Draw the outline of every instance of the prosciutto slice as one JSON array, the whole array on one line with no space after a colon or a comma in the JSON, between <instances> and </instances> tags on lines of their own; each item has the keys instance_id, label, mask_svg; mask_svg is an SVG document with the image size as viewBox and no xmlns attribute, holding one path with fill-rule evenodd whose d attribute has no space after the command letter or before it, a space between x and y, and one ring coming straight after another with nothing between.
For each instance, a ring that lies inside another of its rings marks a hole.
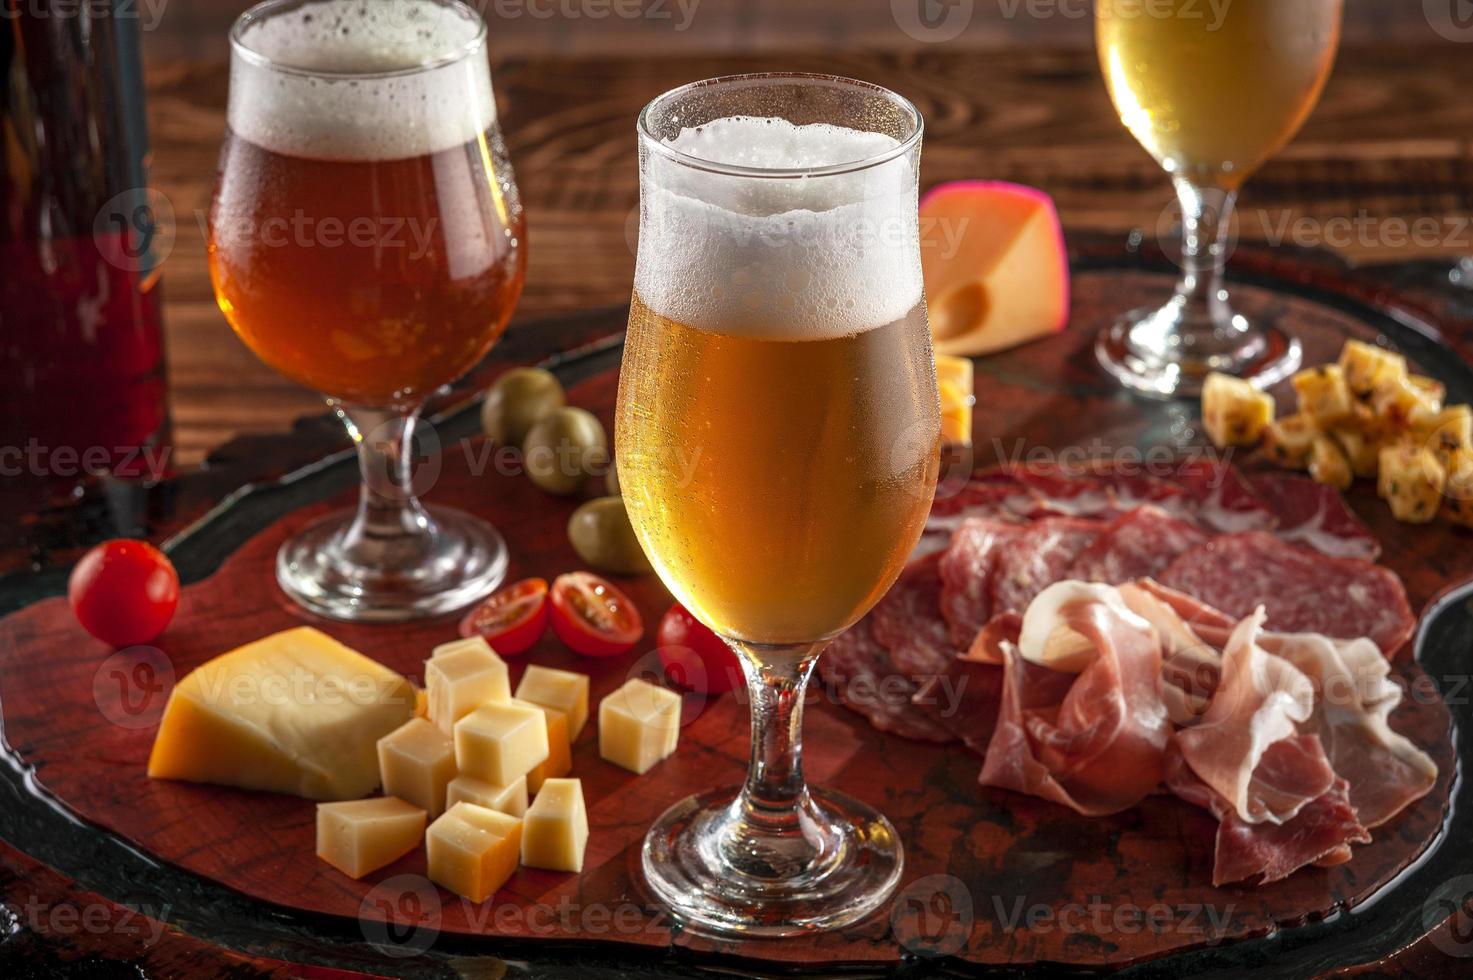
<instances>
[{"instance_id":1,"label":"prosciutto slice","mask_svg":"<svg viewBox=\"0 0 1473 980\"><path fill-rule=\"evenodd\" d=\"M1159 692L1160 645L1151 626L1121 605L1101 597L1102 587L1065 582L1054 586L1028 608L1017 643L1001 642L996 655L1004 659L1004 678L999 715L980 777L981 784L1031 794L1072 808L1085 815L1104 815L1128 809L1152 792L1162 779L1170 726ZM1071 655L1053 661L1080 669L1072 673L1038 666L1037 659L1046 655L1031 638L1041 637L1043 643L1062 632ZM1079 651L1077 638L1088 642L1088 652Z\"/></svg>"},{"instance_id":2,"label":"prosciutto slice","mask_svg":"<svg viewBox=\"0 0 1473 980\"><path fill-rule=\"evenodd\" d=\"M1314 707L1314 688L1307 677L1286 660L1268 654L1256 643L1265 617L1261 608L1234 628L1223 650L1220 681L1207 707L1196 724L1177 733L1176 741L1184 761L1207 786L1224 799L1244 823L1283 823L1295 816L1305 805L1330 789L1335 774L1327 764L1318 775L1303 770L1285 771L1264 756L1271 745L1296 734L1296 725L1309 719Z\"/></svg>"},{"instance_id":3,"label":"prosciutto slice","mask_svg":"<svg viewBox=\"0 0 1473 980\"><path fill-rule=\"evenodd\" d=\"M1308 865L1329 866L1349 860L1351 844L1370 842L1370 835L1357 819L1348 799L1346 781L1331 774L1329 788L1300 808L1294 817L1281 823L1243 821L1233 806L1202 781L1174 745L1167 755L1165 782L1175 795L1212 813L1219 821L1215 842L1213 877L1214 887L1235 881L1258 880L1265 884L1282 879ZM1320 779L1329 768L1324 751L1314 735L1283 739L1270 747L1263 758L1266 765L1279 774L1299 773Z\"/></svg>"},{"instance_id":4,"label":"prosciutto slice","mask_svg":"<svg viewBox=\"0 0 1473 980\"><path fill-rule=\"evenodd\" d=\"M1221 673L1221 658L1218 647L1200 637L1178 610L1178 603L1190 614L1198 617L1217 616L1216 612L1183 595L1166 590L1147 581L1142 584L1124 584L1119 590L1122 599L1128 608L1151 624L1160 639L1162 651L1162 697L1172 723L1181 727L1195 724L1204 715L1219 684Z\"/></svg>"}]
</instances>

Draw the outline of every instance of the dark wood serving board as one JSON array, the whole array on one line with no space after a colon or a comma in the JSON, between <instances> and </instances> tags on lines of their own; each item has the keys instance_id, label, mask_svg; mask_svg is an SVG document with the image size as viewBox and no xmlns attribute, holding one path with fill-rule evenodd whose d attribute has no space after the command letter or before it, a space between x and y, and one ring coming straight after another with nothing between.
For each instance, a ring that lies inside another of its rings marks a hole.
<instances>
[{"instance_id":1,"label":"dark wood serving board","mask_svg":"<svg viewBox=\"0 0 1473 980\"><path fill-rule=\"evenodd\" d=\"M172 552L193 582L156 652L116 657L76 628L62 599L42 600L0 622L4 739L44 794L160 862L161 879L179 868L276 908L310 928L415 949L471 949L508 956L558 950L571 959L616 954L697 962L718 951L756 967L892 967L917 957L943 956L951 968L1040 965L1206 972L1267 960L1297 976L1384 957L1439 926L1464 896L1444 908L1434 887L1473 871L1473 858L1444 843L1472 820L1473 800L1454 808L1458 751L1453 723L1467 716L1468 613L1456 602L1419 639L1419 661L1397 666L1411 693L1392 721L1431 753L1442 771L1438 786L1337 869L1311 869L1264 888L1210 886L1212 823L1202 812L1163 796L1115 818L1087 820L1040 800L977 787L978 759L968 753L884 736L817 690L807 718L809 776L879 806L896 824L907 850L906 874L894 908L851 930L793 942L715 941L679 931L652 905L637 876L639 840L652 818L684 794L740 780L746 755L747 713L739 695L688 700L680 751L641 778L599 761L591 727L575 749L575 774L583 778L593 832L582 876L522 869L488 906L470 906L427 885L420 851L357 883L314 858L312 804L290 798L147 780L144 766L169 679L240 643L310 619L282 598L271 579L275 547L297 526L351 498L351 463L342 461L244 495L174 542ZM1063 336L979 362L975 452L949 475L1031 451L1078 446L1093 454L1199 446L1192 405L1137 400L1118 391L1094 366L1088 340L1103 318L1169 289L1168 270L1149 261L1085 255L1076 262L1074 325ZM1314 361L1331 359L1346 336L1385 336L1450 386L1450 399L1473 402L1473 378L1456 324L1421 317L1413 304L1392 305L1382 286L1275 254L1239 255L1236 269L1243 306L1293 326ZM552 575L578 567L563 530L576 502L546 497L521 476L496 473L484 442L455 440L470 424L464 412L443 422L438 478L427 499L466 508L498 523L512 548L511 578ZM1368 487L1356 487L1350 501L1377 533L1419 611L1473 575L1473 535L1441 525L1419 528L1396 524ZM431 647L455 635L453 622L407 626L320 625L334 636L416 678ZM572 400L611 422L619 350L607 346L563 361ZM548 638L525 659L589 672L595 699L651 665L652 629L633 654L610 661L580 660ZM651 629L670 599L657 580L626 579ZM1456 693L1450 714L1436 691Z\"/></svg>"}]
</instances>

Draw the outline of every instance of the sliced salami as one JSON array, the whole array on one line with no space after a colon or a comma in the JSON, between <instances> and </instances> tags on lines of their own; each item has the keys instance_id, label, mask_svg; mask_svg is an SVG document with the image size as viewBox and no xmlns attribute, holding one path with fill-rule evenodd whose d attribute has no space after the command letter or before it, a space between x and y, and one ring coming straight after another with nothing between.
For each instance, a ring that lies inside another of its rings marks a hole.
<instances>
[{"instance_id":1,"label":"sliced salami","mask_svg":"<svg viewBox=\"0 0 1473 980\"><path fill-rule=\"evenodd\" d=\"M953 535L950 546L939 562L938 571L942 586L939 608L950 629L950 636L957 649L967 649L980 628L992 617L990 588L993 575L1003 550L1025 533L1027 527L986 518L969 518Z\"/></svg>"},{"instance_id":2,"label":"sliced salami","mask_svg":"<svg viewBox=\"0 0 1473 980\"><path fill-rule=\"evenodd\" d=\"M917 686L897 671L886 649L874 637L870 619L866 617L834 640L819 659L818 669L821 679L842 704L867 718L877 730L917 740L942 743L952 741L953 735L910 702Z\"/></svg>"},{"instance_id":3,"label":"sliced salami","mask_svg":"<svg viewBox=\"0 0 1473 980\"><path fill-rule=\"evenodd\" d=\"M1067 571L1082 552L1093 544L1107 525L1098 521L1064 517L1053 517L1037 520L1002 549L991 579L991 614L1025 610L1032 599L1049 586L1065 578Z\"/></svg>"},{"instance_id":4,"label":"sliced salami","mask_svg":"<svg viewBox=\"0 0 1473 980\"><path fill-rule=\"evenodd\" d=\"M1274 512L1278 520L1277 536L1284 540L1304 545L1329 556L1375 560L1380 554L1380 545L1374 535L1349 508L1340 494L1333 488L1296 474L1266 472L1247 476L1253 488Z\"/></svg>"},{"instance_id":5,"label":"sliced salami","mask_svg":"<svg viewBox=\"0 0 1473 980\"><path fill-rule=\"evenodd\" d=\"M941 617L942 580L938 570L941 555L933 554L912 562L902 573L896 583L874 608L870 616L875 639L886 648L895 667L914 681L943 672L959 651L959 645L952 643L947 621Z\"/></svg>"},{"instance_id":6,"label":"sliced salami","mask_svg":"<svg viewBox=\"0 0 1473 980\"><path fill-rule=\"evenodd\" d=\"M1205 527L1216 532L1229 533L1272 530L1277 525L1274 512L1239 471L1229 463L1207 459L1186 460L1177 466L1173 479L1196 503L1196 519Z\"/></svg>"},{"instance_id":7,"label":"sliced salami","mask_svg":"<svg viewBox=\"0 0 1473 980\"><path fill-rule=\"evenodd\" d=\"M1284 542L1265 532L1249 532L1218 537L1181 555L1159 577L1160 583L1195 597L1230 616L1245 617L1261 604L1267 609L1267 628L1279 632L1307 632L1345 639L1368 637L1389 657L1411 638L1415 623L1402 582L1392 571L1361 559L1327 557Z\"/></svg>"},{"instance_id":8,"label":"sliced salami","mask_svg":"<svg viewBox=\"0 0 1473 980\"><path fill-rule=\"evenodd\" d=\"M1183 553L1207 541L1210 536L1194 523L1172 515L1153 505L1144 505L1131 510L1117 518L1085 549L1068 569L1066 578L1109 584L1121 584L1156 576Z\"/></svg>"}]
</instances>

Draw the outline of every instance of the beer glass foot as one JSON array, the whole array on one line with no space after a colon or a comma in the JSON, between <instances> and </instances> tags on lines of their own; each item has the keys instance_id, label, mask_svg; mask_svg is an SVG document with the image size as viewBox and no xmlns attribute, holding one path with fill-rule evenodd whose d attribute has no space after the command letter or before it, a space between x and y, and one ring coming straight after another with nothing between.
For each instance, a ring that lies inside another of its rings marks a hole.
<instances>
[{"instance_id":1,"label":"beer glass foot","mask_svg":"<svg viewBox=\"0 0 1473 980\"><path fill-rule=\"evenodd\" d=\"M891 899L903 869L903 848L893 826L877 811L841 793L819 789L809 790L797 823L789 827L762 828L744 811L736 786L687 798L667 810L652 827L643 843L643 872L652 891L684 926L701 932L758 937L795 936L842 927L864 919Z\"/></svg>"},{"instance_id":2,"label":"beer glass foot","mask_svg":"<svg viewBox=\"0 0 1473 980\"><path fill-rule=\"evenodd\" d=\"M391 622L439 616L464 608L494 590L504 578L508 563L507 547L501 535L488 523L458 510L436 507L415 508L427 523L421 535L385 541L369 561L353 561L344 546L356 517L351 510L333 514L314 522L285 542L277 554L277 581L288 597L315 614L340 621Z\"/></svg>"},{"instance_id":3,"label":"beer glass foot","mask_svg":"<svg viewBox=\"0 0 1473 980\"><path fill-rule=\"evenodd\" d=\"M1094 349L1100 365L1126 387L1138 393L1157 398L1197 397L1209 372L1223 372L1251 381L1256 387L1265 388L1295 372L1303 362L1300 342L1276 326L1252 323L1239 314L1227 314L1221 323L1196 324L1184 315L1178 298L1161 307L1134 309L1100 331Z\"/></svg>"}]
</instances>

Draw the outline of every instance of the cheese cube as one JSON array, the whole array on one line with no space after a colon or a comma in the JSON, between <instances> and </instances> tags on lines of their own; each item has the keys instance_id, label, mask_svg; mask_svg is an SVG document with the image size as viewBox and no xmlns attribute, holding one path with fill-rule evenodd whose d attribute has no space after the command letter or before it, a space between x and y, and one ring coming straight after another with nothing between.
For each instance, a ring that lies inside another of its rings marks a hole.
<instances>
[{"instance_id":1,"label":"cheese cube","mask_svg":"<svg viewBox=\"0 0 1473 980\"><path fill-rule=\"evenodd\" d=\"M1457 449L1445 454L1446 482L1441 512L1444 517L1454 523L1467 527L1473 527L1473 450Z\"/></svg>"},{"instance_id":2,"label":"cheese cube","mask_svg":"<svg viewBox=\"0 0 1473 980\"><path fill-rule=\"evenodd\" d=\"M504 661L494 653L482 637L474 637L437 647L425 668L429 702L429 718L447 735L451 735L456 722L475 709L489 702L504 702L510 699L509 672Z\"/></svg>"},{"instance_id":3,"label":"cheese cube","mask_svg":"<svg viewBox=\"0 0 1473 980\"><path fill-rule=\"evenodd\" d=\"M452 807L458 802L468 802L516 817L521 817L527 809L529 794L527 777L520 777L507 785L496 785L468 776L457 776L447 787L447 809Z\"/></svg>"},{"instance_id":4,"label":"cheese cube","mask_svg":"<svg viewBox=\"0 0 1473 980\"><path fill-rule=\"evenodd\" d=\"M526 866L558 871L578 872L582 870L589 830L586 809L579 779L549 778L528 809L524 821L521 848L521 861Z\"/></svg>"},{"instance_id":5,"label":"cheese cube","mask_svg":"<svg viewBox=\"0 0 1473 980\"><path fill-rule=\"evenodd\" d=\"M419 845L424 836L427 818L426 810L391 796L370 799L318 804L316 816L316 855L353 879L358 879L393 862Z\"/></svg>"},{"instance_id":6,"label":"cheese cube","mask_svg":"<svg viewBox=\"0 0 1473 980\"><path fill-rule=\"evenodd\" d=\"M935 357L940 402L941 422L941 436L943 444L969 446L973 443L972 416L975 403L973 362L967 358L937 353Z\"/></svg>"},{"instance_id":7,"label":"cheese cube","mask_svg":"<svg viewBox=\"0 0 1473 980\"><path fill-rule=\"evenodd\" d=\"M1329 432L1342 451L1352 473L1359 477L1372 477L1377 474L1382 443L1365 432L1353 428L1343 427L1336 427Z\"/></svg>"},{"instance_id":8,"label":"cheese cube","mask_svg":"<svg viewBox=\"0 0 1473 980\"><path fill-rule=\"evenodd\" d=\"M1201 403L1204 428L1211 441L1219 447L1251 445L1258 441L1274 416L1275 406L1272 397L1256 388L1247 381L1225 374L1215 372L1208 375L1203 387Z\"/></svg>"},{"instance_id":9,"label":"cheese cube","mask_svg":"<svg viewBox=\"0 0 1473 980\"><path fill-rule=\"evenodd\" d=\"M211 659L178 682L170 693L148 763L148 776L157 779L175 779L291 794L313 800L344 800L365 797L379 785L379 771L373 747L378 738L395 730L413 715L413 687L407 679L310 626L278 632Z\"/></svg>"},{"instance_id":10,"label":"cheese cube","mask_svg":"<svg viewBox=\"0 0 1473 980\"><path fill-rule=\"evenodd\" d=\"M569 741L575 742L585 726L589 712L589 677L580 673L532 665L527 667L516 689L516 699L563 712L567 716Z\"/></svg>"},{"instance_id":11,"label":"cheese cube","mask_svg":"<svg viewBox=\"0 0 1473 980\"><path fill-rule=\"evenodd\" d=\"M1297 395L1300 411L1307 416L1319 427L1325 428L1350 416L1353 411L1353 401L1340 368L1336 365L1322 365L1301 371L1293 376L1291 383Z\"/></svg>"},{"instance_id":12,"label":"cheese cube","mask_svg":"<svg viewBox=\"0 0 1473 980\"><path fill-rule=\"evenodd\" d=\"M1414 426L1413 431L1419 443L1430 449L1446 462L1446 458L1455 451L1473 449L1473 408L1467 405L1453 405L1445 408L1435 415Z\"/></svg>"},{"instance_id":13,"label":"cheese cube","mask_svg":"<svg viewBox=\"0 0 1473 980\"><path fill-rule=\"evenodd\" d=\"M424 809L433 817L445 811L447 785L456 775L455 755L451 740L430 723L422 719L413 719L377 742L381 780L386 794L398 797Z\"/></svg>"},{"instance_id":14,"label":"cheese cube","mask_svg":"<svg viewBox=\"0 0 1473 980\"><path fill-rule=\"evenodd\" d=\"M532 769L526 776L529 791L534 794L539 790L545 780L551 777L562 777L568 775L572 767L571 749L566 714L557 710L513 699L512 703L534 708L543 714L547 726L549 753L547 758Z\"/></svg>"},{"instance_id":15,"label":"cheese cube","mask_svg":"<svg viewBox=\"0 0 1473 980\"><path fill-rule=\"evenodd\" d=\"M1431 397L1426 390L1414 384L1408 379L1403 378L1386 382L1378 386L1372 396L1371 404L1376 415L1387 427L1400 429L1429 421L1437 415L1441 408L1440 398Z\"/></svg>"},{"instance_id":16,"label":"cheese cube","mask_svg":"<svg viewBox=\"0 0 1473 980\"><path fill-rule=\"evenodd\" d=\"M509 702L484 704L457 722L455 728L455 757L460 773L498 785L506 785L525 775L549 757L549 742L546 722L541 709Z\"/></svg>"},{"instance_id":17,"label":"cheese cube","mask_svg":"<svg viewBox=\"0 0 1473 980\"><path fill-rule=\"evenodd\" d=\"M1343 491L1349 488L1353 481L1353 475L1348 461L1336 442L1329 437L1321 435L1316 437L1312 446L1308 470L1311 477L1317 482L1331 486Z\"/></svg>"},{"instance_id":18,"label":"cheese cube","mask_svg":"<svg viewBox=\"0 0 1473 980\"><path fill-rule=\"evenodd\" d=\"M1407 375L1407 365L1404 357L1374 345L1355 340L1346 340L1337 364L1349 391L1357 398L1369 399L1378 387L1387 382L1404 379Z\"/></svg>"},{"instance_id":19,"label":"cheese cube","mask_svg":"<svg viewBox=\"0 0 1473 980\"><path fill-rule=\"evenodd\" d=\"M1381 454L1378 494L1389 502L1394 516L1400 521L1412 523L1428 523L1435 517L1441 505L1447 476L1446 470L1430 450L1413 446L1400 445L1386 447Z\"/></svg>"},{"instance_id":20,"label":"cheese cube","mask_svg":"<svg viewBox=\"0 0 1473 980\"><path fill-rule=\"evenodd\" d=\"M483 902L501 888L516 870L521 846L522 820L469 802L459 802L433 823L426 836L428 877L437 884L473 902Z\"/></svg>"},{"instance_id":21,"label":"cheese cube","mask_svg":"<svg viewBox=\"0 0 1473 980\"><path fill-rule=\"evenodd\" d=\"M1446 387L1442 382L1430 377L1418 375L1408 375L1408 383L1419 390L1425 400L1434 405L1433 413L1442 409L1446 393Z\"/></svg>"},{"instance_id":22,"label":"cheese cube","mask_svg":"<svg viewBox=\"0 0 1473 980\"><path fill-rule=\"evenodd\" d=\"M1318 429L1306 415L1294 414L1270 423L1265 431L1264 450L1269 459L1284 467L1302 469L1307 466L1315 438L1320 434Z\"/></svg>"},{"instance_id":23,"label":"cheese cube","mask_svg":"<svg viewBox=\"0 0 1473 980\"><path fill-rule=\"evenodd\" d=\"M675 751L678 741L682 702L680 696L674 692L638 679L633 679L601 701L599 708L599 744L601 758L641 775Z\"/></svg>"}]
</instances>

